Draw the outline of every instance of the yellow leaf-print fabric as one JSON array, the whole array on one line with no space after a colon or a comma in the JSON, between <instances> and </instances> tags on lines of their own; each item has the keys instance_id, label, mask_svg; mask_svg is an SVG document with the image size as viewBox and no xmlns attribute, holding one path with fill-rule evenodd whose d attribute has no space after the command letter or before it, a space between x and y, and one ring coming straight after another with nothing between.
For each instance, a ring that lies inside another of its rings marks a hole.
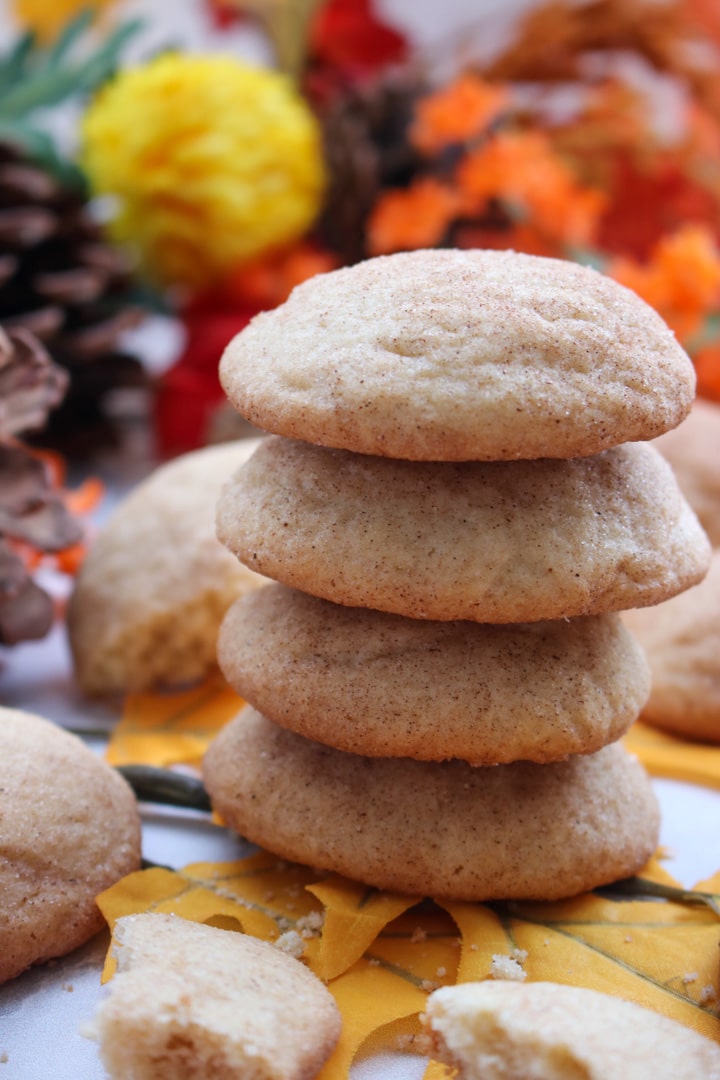
<instances>
[{"instance_id":1,"label":"yellow leaf-print fabric","mask_svg":"<svg viewBox=\"0 0 720 1080\"><path fill-rule=\"evenodd\" d=\"M563 902L483 904L417 902L411 898L379 892L338 877L319 878L318 873L263 852L249 858L225 863L197 863L178 871L156 868L133 873L97 898L110 927L119 916L142 911L162 911L275 941L283 934L296 933L305 947L304 960L327 983L343 1015L343 1033L337 1049L320 1074L323 1080L344 1080L355 1057L366 1048L408 1049L407 1037L398 1044L398 1032L413 1033L429 992L441 984L489 978L495 956L518 958L526 978L588 987L637 1002L720 1041L718 952L720 917L708 904L630 896L613 886ZM658 862L652 861L634 887L641 891L654 883L675 884ZM720 905L720 873L697 887ZM446 1073L435 1062L428 1066L425 1080L440 1080Z\"/></svg>"}]
</instances>

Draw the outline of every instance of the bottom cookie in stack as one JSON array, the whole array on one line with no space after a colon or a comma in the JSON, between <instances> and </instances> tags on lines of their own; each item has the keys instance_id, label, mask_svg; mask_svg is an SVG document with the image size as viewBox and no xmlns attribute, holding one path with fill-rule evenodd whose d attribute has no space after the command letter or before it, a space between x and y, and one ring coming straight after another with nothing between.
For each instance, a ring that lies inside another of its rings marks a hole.
<instances>
[{"instance_id":1,"label":"bottom cookie in stack","mask_svg":"<svg viewBox=\"0 0 720 1080\"><path fill-rule=\"evenodd\" d=\"M403 758L371 758L337 750L287 731L248 707L217 736L204 760L204 779L215 809L229 827L283 857L352 878L378 888L414 895L469 901L500 899L550 900L569 897L635 873L654 852L658 838L659 814L651 784L640 764L616 742L593 754L575 756L553 764L518 763L475 768L462 761L424 762Z\"/></svg>"}]
</instances>

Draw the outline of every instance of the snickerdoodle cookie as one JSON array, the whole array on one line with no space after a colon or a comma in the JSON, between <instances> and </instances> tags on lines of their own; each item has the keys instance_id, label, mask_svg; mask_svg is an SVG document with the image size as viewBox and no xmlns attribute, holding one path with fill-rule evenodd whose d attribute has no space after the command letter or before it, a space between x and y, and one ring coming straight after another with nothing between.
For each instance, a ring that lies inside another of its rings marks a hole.
<instances>
[{"instance_id":1,"label":"snickerdoodle cookie","mask_svg":"<svg viewBox=\"0 0 720 1080\"><path fill-rule=\"evenodd\" d=\"M218 638L218 659L225 676L242 697L270 719L299 734L356 754L438 760L456 757L480 766L526 759L549 763L572 754L593 752L623 736L647 698L650 677L644 654L616 615L498 626L470 622L415 620L367 609L344 607L274 583L243 596L229 609Z\"/></svg>"},{"instance_id":2,"label":"snickerdoodle cookie","mask_svg":"<svg viewBox=\"0 0 720 1080\"><path fill-rule=\"evenodd\" d=\"M648 657L651 673L651 692L641 717L649 723L679 735L720 744L720 550L715 548L709 573L700 584L652 609L633 610L623 613L624 622L638 639Z\"/></svg>"},{"instance_id":3,"label":"snickerdoodle cookie","mask_svg":"<svg viewBox=\"0 0 720 1080\"><path fill-rule=\"evenodd\" d=\"M245 591L261 584L261 579L231 555L215 536L215 505L224 480L256 449L258 438L193 451L155 470L122 501L94 540L77 579L69 607L67 623L76 677L83 691L92 696L183 684L201 678L215 663L217 630L230 603Z\"/></svg>"},{"instance_id":4,"label":"snickerdoodle cookie","mask_svg":"<svg viewBox=\"0 0 720 1080\"><path fill-rule=\"evenodd\" d=\"M0 708L0 761L2 765L0 804L0 894L3 912L0 921L0 982L6 981L30 966L68 953L90 939L105 923L95 900L97 894L140 866L140 821L136 800L125 780L75 736L35 714Z\"/></svg>"},{"instance_id":5,"label":"snickerdoodle cookie","mask_svg":"<svg viewBox=\"0 0 720 1080\"><path fill-rule=\"evenodd\" d=\"M477 769L464 762L419 762L404 758L368 758L333 749L279 727L248 706L215 739L204 759L204 778L214 806L224 822L250 840L283 857L353 878L374 887L407 893L474 901L502 898L553 899L570 896L639 871L655 849L658 837L658 810L650 782L639 763L616 742L592 755L575 756L564 762L541 765L523 762Z\"/></svg>"},{"instance_id":6,"label":"snickerdoodle cookie","mask_svg":"<svg viewBox=\"0 0 720 1080\"><path fill-rule=\"evenodd\" d=\"M648 443L629 443L590 457L562 460L495 462L408 462L329 449L275 436L263 440L251 458L225 487L218 506L218 535L253 571L342 605L373 608L416 618L497 623L538 621L656 604L702 579L709 563L710 545L661 454Z\"/></svg>"},{"instance_id":7,"label":"snickerdoodle cookie","mask_svg":"<svg viewBox=\"0 0 720 1080\"><path fill-rule=\"evenodd\" d=\"M488 981L442 987L430 994L422 1021L431 1040L431 1056L452 1066L459 1080L642 1080L720 1080L720 1046L678 1022L629 1001L594 990L545 982Z\"/></svg>"},{"instance_id":8,"label":"snickerdoodle cookie","mask_svg":"<svg viewBox=\"0 0 720 1080\"><path fill-rule=\"evenodd\" d=\"M269 943L232 930L224 930L158 912L121 917L114 926L113 950L119 965L93 1023L83 1032L99 1041L101 1057L110 1077L120 1080L162 1080L180 1076L219 1080L309 1080L316 1076L336 1044L341 1028L340 1012L325 985L302 963Z\"/></svg>"},{"instance_id":9,"label":"snickerdoodle cookie","mask_svg":"<svg viewBox=\"0 0 720 1080\"><path fill-rule=\"evenodd\" d=\"M658 314L634 293L593 269L568 261L495 250L419 250L370 260L314 278L296 288L283 306L257 316L227 347L220 366L221 381L232 404L248 420L262 429L322 445L396 458L454 461L577 457L593 454L623 442L650 439L677 425L690 409L695 387L694 366Z\"/></svg>"},{"instance_id":10,"label":"snickerdoodle cookie","mask_svg":"<svg viewBox=\"0 0 720 1080\"><path fill-rule=\"evenodd\" d=\"M672 466L681 489L694 510L714 546L720 546L720 404L697 398L689 415L678 428L668 432L656 440L655 445Z\"/></svg>"}]
</instances>

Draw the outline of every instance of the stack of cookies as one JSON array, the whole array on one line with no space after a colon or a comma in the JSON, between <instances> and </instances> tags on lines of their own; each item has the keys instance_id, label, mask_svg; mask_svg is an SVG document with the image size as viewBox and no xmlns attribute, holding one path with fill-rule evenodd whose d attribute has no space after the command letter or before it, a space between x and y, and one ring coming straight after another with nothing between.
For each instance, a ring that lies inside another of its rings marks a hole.
<instances>
[{"instance_id":1,"label":"stack of cookies","mask_svg":"<svg viewBox=\"0 0 720 1080\"><path fill-rule=\"evenodd\" d=\"M617 612L659 603L698 582L708 569L710 546L666 463L647 441L681 422L695 395L692 364L661 319L631 291L578 264L505 252L436 250L398 254L320 276L297 288L283 307L258 316L226 349L220 375L230 401L247 420L272 433L226 486L218 508L218 537L249 567L273 581L236 602L221 628L218 659L230 683L250 704L217 738L204 760L205 781L215 807L230 827L281 856L390 890L464 900L561 898L631 874L642 866L658 844L658 809L646 774L618 741L641 710L649 690L649 668Z\"/></svg>"}]
</instances>

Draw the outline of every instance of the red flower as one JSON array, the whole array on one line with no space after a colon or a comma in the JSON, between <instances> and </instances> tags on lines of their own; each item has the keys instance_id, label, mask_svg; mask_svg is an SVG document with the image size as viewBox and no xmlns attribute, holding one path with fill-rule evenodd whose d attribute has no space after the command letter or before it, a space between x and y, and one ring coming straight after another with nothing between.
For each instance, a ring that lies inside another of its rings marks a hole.
<instances>
[{"instance_id":1,"label":"red flower","mask_svg":"<svg viewBox=\"0 0 720 1080\"><path fill-rule=\"evenodd\" d=\"M155 410L156 435L159 455L168 458L205 445L207 440L209 422L215 410L225 399L218 377L218 366L222 353L232 337L246 326L257 310L241 306L229 307L211 296L194 300L182 314L187 337L184 351L175 364L160 378L156 393Z\"/></svg>"},{"instance_id":2,"label":"red flower","mask_svg":"<svg viewBox=\"0 0 720 1080\"><path fill-rule=\"evenodd\" d=\"M371 0L331 0L323 5L313 21L310 33L311 51L319 62L342 70L350 74L371 73L386 65L403 61L407 54L407 42L400 33L377 18L373 12Z\"/></svg>"}]
</instances>

